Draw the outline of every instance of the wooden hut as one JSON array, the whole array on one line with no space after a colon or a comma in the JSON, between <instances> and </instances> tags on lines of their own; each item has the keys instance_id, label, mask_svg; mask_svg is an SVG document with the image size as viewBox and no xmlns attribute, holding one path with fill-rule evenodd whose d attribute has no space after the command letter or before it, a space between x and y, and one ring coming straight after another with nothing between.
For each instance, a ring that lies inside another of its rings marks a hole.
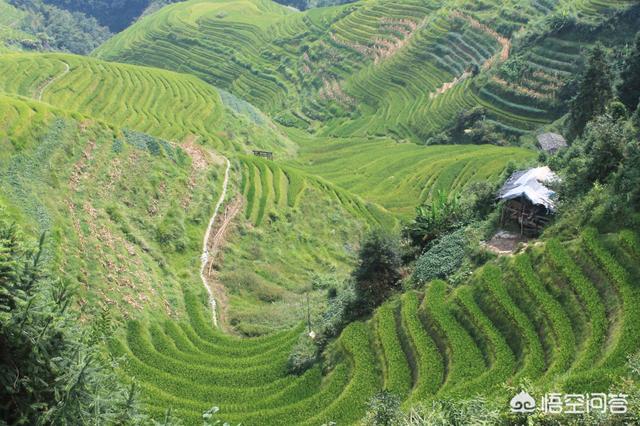
<instances>
[{"instance_id":1,"label":"wooden hut","mask_svg":"<svg viewBox=\"0 0 640 426\"><path fill-rule=\"evenodd\" d=\"M539 167L527 170L515 172L507 181L499 192L498 199L504 201L501 222L512 221L519 225L521 235L537 236L548 223L555 210L555 192L545 185L559 180L558 176L547 167Z\"/></svg>"},{"instance_id":2,"label":"wooden hut","mask_svg":"<svg viewBox=\"0 0 640 426\"><path fill-rule=\"evenodd\" d=\"M255 150L253 150L253 155L271 160L273 160L273 153L269 151Z\"/></svg>"},{"instance_id":3,"label":"wooden hut","mask_svg":"<svg viewBox=\"0 0 640 426\"><path fill-rule=\"evenodd\" d=\"M567 143L565 139L562 135L555 133L544 133L537 136L538 145L543 151L550 154L554 154L560 150L567 147Z\"/></svg>"}]
</instances>

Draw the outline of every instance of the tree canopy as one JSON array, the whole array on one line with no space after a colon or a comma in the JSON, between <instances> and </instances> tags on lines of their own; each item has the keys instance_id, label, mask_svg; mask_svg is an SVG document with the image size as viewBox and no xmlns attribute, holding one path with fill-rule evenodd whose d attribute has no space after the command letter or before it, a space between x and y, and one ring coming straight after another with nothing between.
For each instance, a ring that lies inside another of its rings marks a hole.
<instances>
[{"instance_id":1,"label":"tree canopy","mask_svg":"<svg viewBox=\"0 0 640 426\"><path fill-rule=\"evenodd\" d=\"M126 389L120 384L105 354L101 351L99 343L110 332L108 320L98 321L82 333L78 327L78 314L70 308L73 292L64 281L50 276L43 260L45 249L44 237L37 246L26 240L16 227L0 218L0 423L12 425L27 424L129 424L137 421L134 404L134 388Z\"/></svg>"},{"instance_id":2,"label":"tree canopy","mask_svg":"<svg viewBox=\"0 0 640 426\"><path fill-rule=\"evenodd\" d=\"M626 58L623 69L621 73L621 78L622 82L619 88L619 98L629 110L634 110L640 101L640 31L636 36L635 45Z\"/></svg>"},{"instance_id":3,"label":"tree canopy","mask_svg":"<svg viewBox=\"0 0 640 426\"><path fill-rule=\"evenodd\" d=\"M598 42L588 54L587 65L585 70L580 77L578 81L578 90L576 95L571 102L571 120L573 133L578 136L582 134L588 122L595 117L604 113L607 105L612 98L613 94L612 86L613 76L605 48Z\"/></svg>"},{"instance_id":4,"label":"tree canopy","mask_svg":"<svg viewBox=\"0 0 640 426\"><path fill-rule=\"evenodd\" d=\"M399 288L401 279L400 268L402 264L398 239L382 230L377 230L368 235L362 244L359 254L359 264L353 273L357 303L357 309L365 313L370 311L384 302L395 289Z\"/></svg>"}]
</instances>

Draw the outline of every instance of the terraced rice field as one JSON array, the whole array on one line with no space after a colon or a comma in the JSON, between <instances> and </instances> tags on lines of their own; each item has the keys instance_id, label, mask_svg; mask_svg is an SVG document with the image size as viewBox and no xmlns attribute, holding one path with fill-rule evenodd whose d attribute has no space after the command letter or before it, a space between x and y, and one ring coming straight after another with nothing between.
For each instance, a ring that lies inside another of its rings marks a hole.
<instances>
[{"instance_id":1,"label":"terraced rice field","mask_svg":"<svg viewBox=\"0 0 640 426\"><path fill-rule=\"evenodd\" d=\"M286 163L269 161L252 156L241 156L236 170L238 191L244 200L244 215L237 230L230 238L220 268L220 280L229 291L229 317L236 330L249 335L260 334L289 325L301 318L301 301L315 273L332 273L343 279L353 264L358 238L366 229L378 227L393 229L398 225L398 220L412 217L416 207L440 189L462 191L468 184L479 181L496 181L509 161L526 163L535 159L535 153L525 149L488 146L446 146L422 147L409 143L401 144L388 140L347 139L339 140L311 137L300 132L292 132L288 136L301 144L299 159ZM325 303L323 291L311 291L314 308L320 310Z\"/></svg>"},{"instance_id":2,"label":"terraced rice field","mask_svg":"<svg viewBox=\"0 0 640 426\"><path fill-rule=\"evenodd\" d=\"M516 134L522 134L558 117L557 94L569 78L578 73L582 64L582 54L589 46L589 42L549 37L529 48L521 55L516 54L517 60L525 64L526 68L516 80L500 70L481 87L474 87L474 98L488 110L490 119L495 120L503 129Z\"/></svg>"},{"instance_id":3,"label":"terraced rice field","mask_svg":"<svg viewBox=\"0 0 640 426\"><path fill-rule=\"evenodd\" d=\"M365 202L364 200L322 179L298 170L278 165L272 162L251 157L242 157L242 172L241 191L247 200L247 206L245 210L246 217L256 226L260 226L263 222L267 213L281 209L297 207L300 199L305 190L314 187L328 195L340 204L347 211L373 225L392 229L396 222L389 213L375 204Z\"/></svg>"},{"instance_id":4,"label":"terraced rice field","mask_svg":"<svg viewBox=\"0 0 640 426\"><path fill-rule=\"evenodd\" d=\"M512 34L557 10L570 10L580 16L602 19L612 11L631 5L628 1L603 2L598 0L534 0L512 4L488 2L479 7L475 2L399 0L377 0L297 13L264 0L247 0L231 4L221 1L193 0L170 6L138 23L115 37L95 52L98 57L191 73L252 103L290 126L319 128L324 135L341 136L393 135L398 138L426 139L444 129L460 112L478 105L486 107L492 120L505 132L518 135L533 131L557 118L559 113L549 104L567 72L575 72L579 65L575 61L580 40L545 39L523 58L533 69L525 81L514 81L492 72L488 81L478 82L472 72L474 67L483 75L499 67L510 55ZM239 6L245 7L245 14L236 13Z\"/></svg>"},{"instance_id":5,"label":"terraced rice field","mask_svg":"<svg viewBox=\"0 0 640 426\"><path fill-rule=\"evenodd\" d=\"M285 374L286 357L302 331L302 326L261 338L237 340L212 328L203 312L205 302L186 292L188 315L182 322L131 322L125 335L111 344L114 353L124 357L123 372L140 380L146 405L159 418L170 405L191 424L199 423L201 412L218 405L221 420L246 424L319 424L333 421L342 424L353 424L365 413L367 400L380 389L391 390L407 404L446 397L479 395L504 400L503 384L529 378L537 388L578 392L609 389L608 378L624 369L625 354L640 343L640 331L636 328L640 313L630 307L640 303L640 289L635 283L640 276L640 243L636 234L626 231L611 235L599 235L590 228L576 241L565 245L555 240L512 259L502 266L488 265L468 283L451 291L443 281L430 282L425 293L410 292L381 306L370 321L351 324L336 341L333 350L343 354L323 375L318 365L299 377Z\"/></svg>"},{"instance_id":6,"label":"terraced rice field","mask_svg":"<svg viewBox=\"0 0 640 426\"><path fill-rule=\"evenodd\" d=\"M219 94L210 86L193 77L160 70L110 63L78 56L58 54L18 54L3 56L0 60L0 90L41 100L68 111L76 111L125 128L133 129L167 139L181 140L192 134L196 134L211 138L211 142L222 145L222 141L216 134L220 128L224 113Z\"/></svg>"},{"instance_id":7,"label":"terraced rice field","mask_svg":"<svg viewBox=\"0 0 640 426\"><path fill-rule=\"evenodd\" d=\"M252 135L251 139L257 142L256 148L285 152L290 149L287 142L280 137L265 123L241 119L225 107L216 89L193 76L144 67L111 63L79 56L59 54L33 54L17 53L4 55L0 60L0 91L32 98L42 101L64 110L100 120L119 128L127 128L177 142L198 140L218 149L231 151L244 150L242 136Z\"/></svg>"},{"instance_id":8,"label":"terraced rice field","mask_svg":"<svg viewBox=\"0 0 640 426\"><path fill-rule=\"evenodd\" d=\"M304 314L304 300L309 295L313 312L321 312L326 304L325 290L311 286L314 277L329 275L341 280L347 277L355 262L356 248L366 229L377 227L392 229L397 226L397 218L386 210L322 179L287 166L251 156L241 156L233 173L238 177L237 188L244 201L243 214L239 217L222 254L219 269L219 278L227 292L229 301L227 319L236 331L249 335L262 334L297 324Z\"/></svg>"},{"instance_id":9,"label":"terraced rice field","mask_svg":"<svg viewBox=\"0 0 640 426\"><path fill-rule=\"evenodd\" d=\"M356 99L364 102L362 117L345 122L340 120L328 126L327 133L335 135L358 135L395 133L402 137L413 135L424 136L445 126L458 112L471 106L468 102L461 100L459 90L448 93L452 89L466 89L467 85L462 82L471 75L469 71L473 65L480 69L489 65L500 52L500 45L497 37L469 23L473 18L447 11L430 9L419 3L379 2L362 9L361 15L373 26L388 10L395 10L395 15L406 14L396 18L400 22L412 22L409 42L393 44L383 58L368 65L345 81L347 92ZM353 25L345 25L344 39L355 39L356 35L349 32ZM371 35L371 41L378 40L375 35ZM363 53L366 59L367 51Z\"/></svg>"},{"instance_id":10,"label":"terraced rice field","mask_svg":"<svg viewBox=\"0 0 640 426\"><path fill-rule=\"evenodd\" d=\"M0 209L35 235L46 232L49 237L46 258L56 270L63 270L68 283L77 289L77 308L82 310L87 321L103 309L110 312L114 318L131 318L147 310L171 315L184 310L181 286L201 286L197 270L198 259L190 254L198 251L202 240L202 223L207 220L221 185L224 169L209 159L204 148L191 147L188 152L177 145L136 132L125 132L43 103L0 94ZM178 231L166 232L166 218L176 219ZM169 268L176 273L167 274Z\"/></svg>"},{"instance_id":11,"label":"terraced rice field","mask_svg":"<svg viewBox=\"0 0 640 426\"><path fill-rule=\"evenodd\" d=\"M409 217L419 204L426 201L440 189L456 193L472 182L497 180L509 161L522 164L535 160L535 154L531 151L518 148L505 148L493 146L419 146L409 143L399 143L382 139L327 139L320 143L305 139L292 133L292 138L301 142L300 156L292 165L310 173L321 176L337 185L376 203L401 216Z\"/></svg>"},{"instance_id":12,"label":"terraced rice field","mask_svg":"<svg viewBox=\"0 0 640 426\"><path fill-rule=\"evenodd\" d=\"M526 133L560 117L564 112L558 101L558 94L565 84L582 69L586 52L597 40L607 44L616 39L628 37L627 31L623 26L612 32L609 25L603 25L587 35L571 29L565 29L546 35L513 49L509 66L497 67L484 79L476 82L472 87L472 97L476 103L485 107L488 112L488 117L506 132L518 135ZM578 16L586 17L601 22L617 8L628 6L629 2L608 2L584 1L567 3L557 2L558 6L571 10ZM628 18L618 19L618 25ZM635 18L628 17L633 23ZM543 7L550 7L541 3Z\"/></svg>"},{"instance_id":13,"label":"terraced rice field","mask_svg":"<svg viewBox=\"0 0 640 426\"><path fill-rule=\"evenodd\" d=\"M259 334L288 325L298 316L282 314L284 307L298 304L315 271L330 272L344 278L352 264L359 237L370 227L395 228L399 217L409 217L416 206L437 189L451 186L457 190L472 181L497 178L509 160L526 161L534 156L531 151L490 147L443 147L425 148L410 144L361 139L337 140L316 138L301 132L271 139L250 134L245 127L224 131L235 115L226 111L216 90L193 77L137 66L112 64L70 55L14 54L0 59L4 73L0 77L0 90L35 98L64 109L79 120L95 117L110 124L121 122L127 127L181 142L198 140L214 148L229 150L245 150L245 140L259 140L268 147L287 149L287 145L278 145L282 139L302 143L300 160L290 163L282 161L278 163L240 155L234 173L238 192L245 200L243 213L245 220L226 246L220 280L230 291L231 317L243 326L238 329L247 334ZM265 134L271 131L267 120L249 106L240 104L228 95L226 102L239 111L261 119ZM144 140L145 135L125 130L123 137ZM388 166L380 168L376 159L388 158ZM287 246L296 254L284 261ZM358 164L356 173L344 174ZM316 164L305 164L312 157ZM376 186L365 183L371 178ZM235 133L235 140L226 134Z\"/></svg>"},{"instance_id":14,"label":"terraced rice field","mask_svg":"<svg viewBox=\"0 0 640 426\"><path fill-rule=\"evenodd\" d=\"M283 100L288 86L274 74L274 66L259 53L269 40L264 30L282 19L283 31L298 26L287 17L296 13L289 9L267 0L252 1L240 1L231 3L222 1L193 1L170 6L142 20L140 25L125 30L126 36L114 38L97 50L97 56L107 59L116 59L168 69L188 71L263 108L267 105L276 105ZM148 36L154 37L159 43L148 43Z\"/></svg>"}]
</instances>

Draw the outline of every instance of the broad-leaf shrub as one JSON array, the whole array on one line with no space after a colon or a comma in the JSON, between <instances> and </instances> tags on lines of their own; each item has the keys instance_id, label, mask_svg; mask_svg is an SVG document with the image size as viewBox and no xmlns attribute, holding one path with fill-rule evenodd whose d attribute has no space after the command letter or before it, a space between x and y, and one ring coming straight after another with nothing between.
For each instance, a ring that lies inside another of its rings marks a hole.
<instances>
[{"instance_id":1,"label":"broad-leaf shrub","mask_svg":"<svg viewBox=\"0 0 640 426\"><path fill-rule=\"evenodd\" d=\"M423 284L435 279L445 279L455 272L461 266L466 254L467 241L464 230L458 230L439 239L436 244L419 257L416 263L414 276L418 283Z\"/></svg>"}]
</instances>

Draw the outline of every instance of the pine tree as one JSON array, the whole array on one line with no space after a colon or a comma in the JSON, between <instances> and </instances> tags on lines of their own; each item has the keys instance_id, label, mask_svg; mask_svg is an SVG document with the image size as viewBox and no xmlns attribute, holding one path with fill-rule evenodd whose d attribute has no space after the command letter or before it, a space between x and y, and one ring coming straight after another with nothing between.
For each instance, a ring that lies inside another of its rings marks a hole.
<instances>
[{"instance_id":1,"label":"pine tree","mask_svg":"<svg viewBox=\"0 0 640 426\"><path fill-rule=\"evenodd\" d=\"M78 313L71 309L72 291L65 282L48 274L41 255L44 245L44 236L35 248L18 230L15 225L10 225L0 217L0 425L22 425L26 424L57 425L113 424L126 425L139 423L142 419L137 412L134 399L135 387L124 388L119 382L97 340L103 341L108 337L101 333L101 338L88 339L85 331L78 328Z\"/></svg>"},{"instance_id":2,"label":"pine tree","mask_svg":"<svg viewBox=\"0 0 640 426\"><path fill-rule=\"evenodd\" d=\"M621 78L622 82L618 90L620 99L631 112L637 107L640 100L640 31L636 36L634 49L630 52L625 61L624 67L621 73Z\"/></svg>"},{"instance_id":3,"label":"pine tree","mask_svg":"<svg viewBox=\"0 0 640 426\"><path fill-rule=\"evenodd\" d=\"M613 78L611 68L604 47L598 42L589 53L586 69L578 80L578 92L571 102L571 117L572 129L574 136L578 136L582 135L587 123L595 117L604 113L609 102L612 98L613 94L611 83Z\"/></svg>"},{"instance_id":4,"label":"pine tree","mask_svg":"<svg viewBox=\"0 0 640 426\"><path fill-rule=\"evenodd\" d=\"M358 314L365 314L381 304L388 298L393 291L399 287L401 276L400 272L401 262L399 243L396 237L378 229L368 235L362 244L359 254L359 264L353 273L355 284L355 289L358 307L357 308Z\"/></svg>"}]
</instances>

